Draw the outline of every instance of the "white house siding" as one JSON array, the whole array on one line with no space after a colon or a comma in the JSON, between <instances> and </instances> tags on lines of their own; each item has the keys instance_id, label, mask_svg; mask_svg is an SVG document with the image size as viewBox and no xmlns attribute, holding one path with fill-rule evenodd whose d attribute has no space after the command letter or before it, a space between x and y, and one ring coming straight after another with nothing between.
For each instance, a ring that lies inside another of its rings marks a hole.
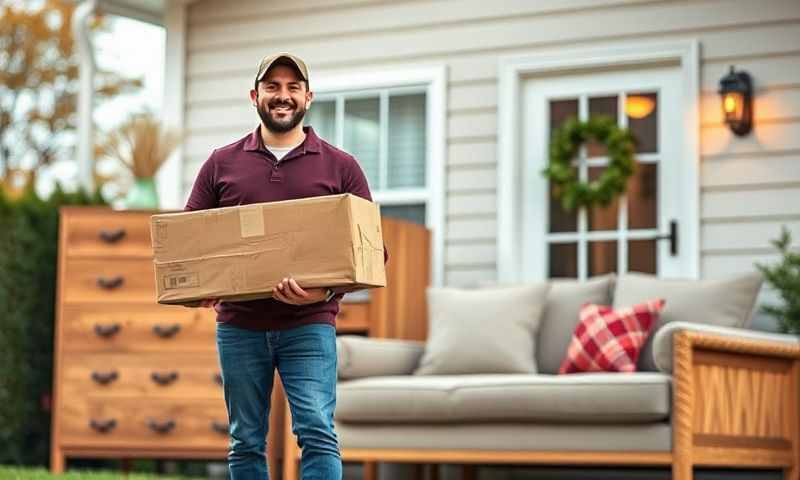
<instances>
[{"instance_id":1,"label":"white house siding","mask_svg":"<svg viewBox=\"0 0 800 480\"><path fill-rule=\"evenodd\" d=\"M701 263L702 276L711 277L752 269L753 262L776 258L768 243L786 223L800 240L800 4L795 0L752 1L546 0L508 0L494 3L481 0L380 1L376 0L309 0L286 2L204 0L188 6L185 120L189 136L185 153L184 186L187 192L197 169L214 146L226 144L254 126L256 118L247 98L255 66L265 52L287 49L306 59L316 77L349 69L445 64L448 68L446 190L445 234L445 283L453 285L496 279L496 200L498 61L500 56L606 44L634 44L645 41L698 38L701 46ZM717 84L731 63L750 72L756 82L755 131L744 139L733 137L721 122Z\"/></svg>"}]
</instances>

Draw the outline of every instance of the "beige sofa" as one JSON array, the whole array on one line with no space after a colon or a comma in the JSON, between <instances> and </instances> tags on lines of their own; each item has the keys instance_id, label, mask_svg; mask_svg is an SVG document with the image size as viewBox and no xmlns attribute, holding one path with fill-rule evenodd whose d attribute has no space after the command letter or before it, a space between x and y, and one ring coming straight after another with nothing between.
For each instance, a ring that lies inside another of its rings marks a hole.
<instances>
[{"instance_id":1,"label":"beige sofa","mask_svg":"<svg viewBox=\"0 0 800 480\"><path fill-rule=\"evenodd\" d=\"M422 341L339 336L339 378L336 423L344 460L365 462L365 479L377 477L376 462L477 464L626 465L671 467L674 480L691 480L693 467L745 467L785 469L787 479L800 476L800 343L797 337L721 325L736 309L754 302L752 277L705 283L699 288L638 276L619 279L612 276L585 282L553 283L536 333L536 374L415 375L426 347ZM556 375L577 320L576 311L584 301L613 304L616 296L635 299L635 290L666 292L673 309L643 352L636 373L591 373ZM709 318L700 311L693 318L675 319L675 314L689 317L698 297L704 299ZM751 320L750 308L743 322Z\"/></svg>"}]
</instances>

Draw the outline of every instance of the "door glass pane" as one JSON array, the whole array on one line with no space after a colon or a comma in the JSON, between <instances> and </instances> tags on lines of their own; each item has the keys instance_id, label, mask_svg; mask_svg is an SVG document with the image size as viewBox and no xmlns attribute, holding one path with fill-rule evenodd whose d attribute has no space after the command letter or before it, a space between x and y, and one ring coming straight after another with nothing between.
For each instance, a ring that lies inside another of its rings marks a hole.
<instances>
[{"instance_id":1,"label":"door glass pane","mask_svg":"<svg viewBox=\"0 0 800 480\"><path fill-rule=\"evenodd\" d=\"M335 101L314 101L308 110L304 118L304 125L310 125L319 137L334 145L336 144L335 131Z\"/></svg>"},{"instance_id":2,"label":"door glass pane","mask_svg":"<svg viewBox=\"0 0 800 480\"><path fill-rule=\"evenodd\" d=\"M425 94L389 96L388 155L388 182L390 188L419 187L425 187L426 129L426 109Z\"/></svg>"},{"instance_id":3,"label":"door glass pane","mask_svg":"<svg viewBox=\"0 0 800 480\"><path fill-rule=\"evenodd\" d=\"M551 181L549 207L550 233L566 232L575 232L577 229L577 210L570 212L563 209L560 199L556 197Z\"/></svg>"},{"instance_id":4,"label":"door glass pane","mask_svg":"<svg viewBox=\"0 0 800 480\"><path fill-rule=\"evenodd\" d=\"M628 243L628 267L629 271L657 274L656 249L656 240L630 240Z\"/></svg>"},{"instance_id":5,"label":"door glass pane","mask_svg":"<svg viewBox=\"0 0 800 480\"><path fill-rule=\"evenodd\" d=\"M379 99L376 97L360 99L346 99L345 105L344 142L343 149L355 157L359 162L366 175L371 189L376 190L383 188L379 181L379 136L380 132L379 123Z\"/></svg>"},{"instance_id":6,"label":"door glass pane","mask_svg":"<svg viewBox=\"0 0 800 480\"><path fill-rule=\"evenodd\" d=\"M554 278L558 277L577 278L578 274L577 263L577 243L559 243L559 244L549 244L549 277Z\"/></svg>"},{"instance_id":7,"label":"door glass pane","mask_svg":"<svg viewBox=\"0 0 800 480\"><path fill-rule=\"evenodd\" d=\"M390 206L382 205L380 207L381 216L395 218L408 221L419 224L425 225L425 204L419 204L417 205L394 205Z\"/></svg>"},{"instance_id":8,"label":"door glass pane","mask_svg":"<svg viewBox=\"0 0 800 480\"><path fill-rule=\"evenodd\" d=\"M618 223L618 215L619 201L616 197L607 207L597 206L589 208L587 212L588 226L589 230L616 230ZM589 167L588 172L589 180L593 181L598 179L606 167Z\"/></svg>"},{"instance_id":9,"label":"door glass pane","mask_svg":"<svg viewBox=\"0 0 800 480\"><path fill-rule=\"evenodd\" d=\"M565 100L552 100L549 102L550 108L550 132L552 133L555 129L559 127L569 118L578 116L578 99L567 99Z\"/></svg>"},{"instance_id":10,"label":"door glass pane","mask_svg":"<svg viewBox=\"0 0 800 480\"><path fill-rule=\"evenodd\" d=\"M593 97L589 98L589 116L605 116L610 117L617 123L618 111L618 98L615 94L614 96L598 97ZM587 144L587 157L592 157L605 156L607 153L605 146L595 141L589 141Z\"/></svg>"},{"instance_id":11,"label":"door glass pane","mask_svg":"<svg viewBox=\"0 0 800 480\"><path fill-rule=\"evenodd\" d=\"M617 271L617 241L613 240L609 241L596 241L588 243L588 276L593 276L600 275Z\"/></svg>"},{"instance_id":12,"label":"door glass pane","mask_svg":"<svg viewBox=\"0 0 800 480\"><path fill-rule=\"evenodd\" d=\"M570 212L563 209L553 190L552 185L550 185L549 216L549 231L553 233L560 232L573 232L577 230L577 211ZM550 133L563 124L570 117L577 117L578 113L578 99L568 99L566 100L552 100L549 102L550 108Z\"/></svg>"},{"instance_id":13,"label":"door glass pane","mask_svg":"<svg viewBox=\"0 0 800 480\"><path fill-rule=\"evenodd\" d=\"M657 206L658 197L657 193L658 177L658 164L652 163L638 163L636 171L629 181L628 186L628 223L630 229L657 228Z\"/></svg>"},{"instance_id":14,"label":"door glass pane","mask_svg":"<svg viewBox=\"0 0 800 480\"><path fill-rule=\"evenodd\" d=\"M626 113L628 117L628 123L630 131L638 141L637 150L638 153L654 153L658 152L658 93L628 93L626 100Z\"/></svg>"}]
</instances>

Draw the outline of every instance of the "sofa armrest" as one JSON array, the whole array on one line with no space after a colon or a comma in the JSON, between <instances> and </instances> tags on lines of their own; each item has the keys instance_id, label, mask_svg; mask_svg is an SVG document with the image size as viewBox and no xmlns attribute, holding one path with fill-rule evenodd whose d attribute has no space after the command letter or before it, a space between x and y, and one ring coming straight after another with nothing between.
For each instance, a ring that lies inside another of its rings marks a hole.
<instances>
[{"instance_id":1,"label":"sofa armrest","mask_svg":"<svg viewBox=\"0 0 800 480\"><path fill-rule=\"evenodd\" d=\"M353 335L342 335L337 338L338 369L337 369L338 377L342 379L352 379L373 376L406 375L411 374L415 370L424 351L425 341L376 338L369 338Z\"/></svg>"},{"instance_id":2,"label":"sofa armrest","mask_svg":"<svg viewBox=\"0 0 800 480\"><path fill-rule=\"evenodd\" d=\"M681 331L687 331L727 337L732 337L744 340L766 341L789 345L800 346L800 337L793 335L773 333L740 328L726 327L687 322L670 322L658 330L654 335L652 353L654 362L659 371L667 373L673 373L673 338L675 333Z\"/></svg>"},{"instance_id":3,"label":"sofa armrest","mask_svg":"<svg viewBox=\"0 0 800 480\"><path fill-rule=\"evenodd\" d=\"M673 391L672 420L672 473L674 478L692 478L693 467L699 465L713 467L745 467L784 468L788 478L796 478L800 467L800 368L800 342L796 337L734 328L711 327L706 325L681 324L661 333L658 361L662 368L672 367ZM671 363L663 363L664 337L673 341Z\"/></svg>"}]
</instances>

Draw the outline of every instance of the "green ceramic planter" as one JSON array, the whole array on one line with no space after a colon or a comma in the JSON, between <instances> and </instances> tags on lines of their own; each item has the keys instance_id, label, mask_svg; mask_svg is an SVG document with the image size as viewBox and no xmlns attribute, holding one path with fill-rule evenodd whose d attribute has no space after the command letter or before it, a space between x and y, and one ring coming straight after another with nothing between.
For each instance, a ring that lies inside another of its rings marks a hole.
<instances>
[{"instance_id":1,"label":"green ceramic planter","mask_svg":"<svg viewBox=\"0 0 800 480\"><path fill-rule=\"evenodd\" d=\"M158 194L154 178L137 178L134 184L128 193L125 200L126 209L158 209L159 203Z\"/></svg>"}]
</instances>

